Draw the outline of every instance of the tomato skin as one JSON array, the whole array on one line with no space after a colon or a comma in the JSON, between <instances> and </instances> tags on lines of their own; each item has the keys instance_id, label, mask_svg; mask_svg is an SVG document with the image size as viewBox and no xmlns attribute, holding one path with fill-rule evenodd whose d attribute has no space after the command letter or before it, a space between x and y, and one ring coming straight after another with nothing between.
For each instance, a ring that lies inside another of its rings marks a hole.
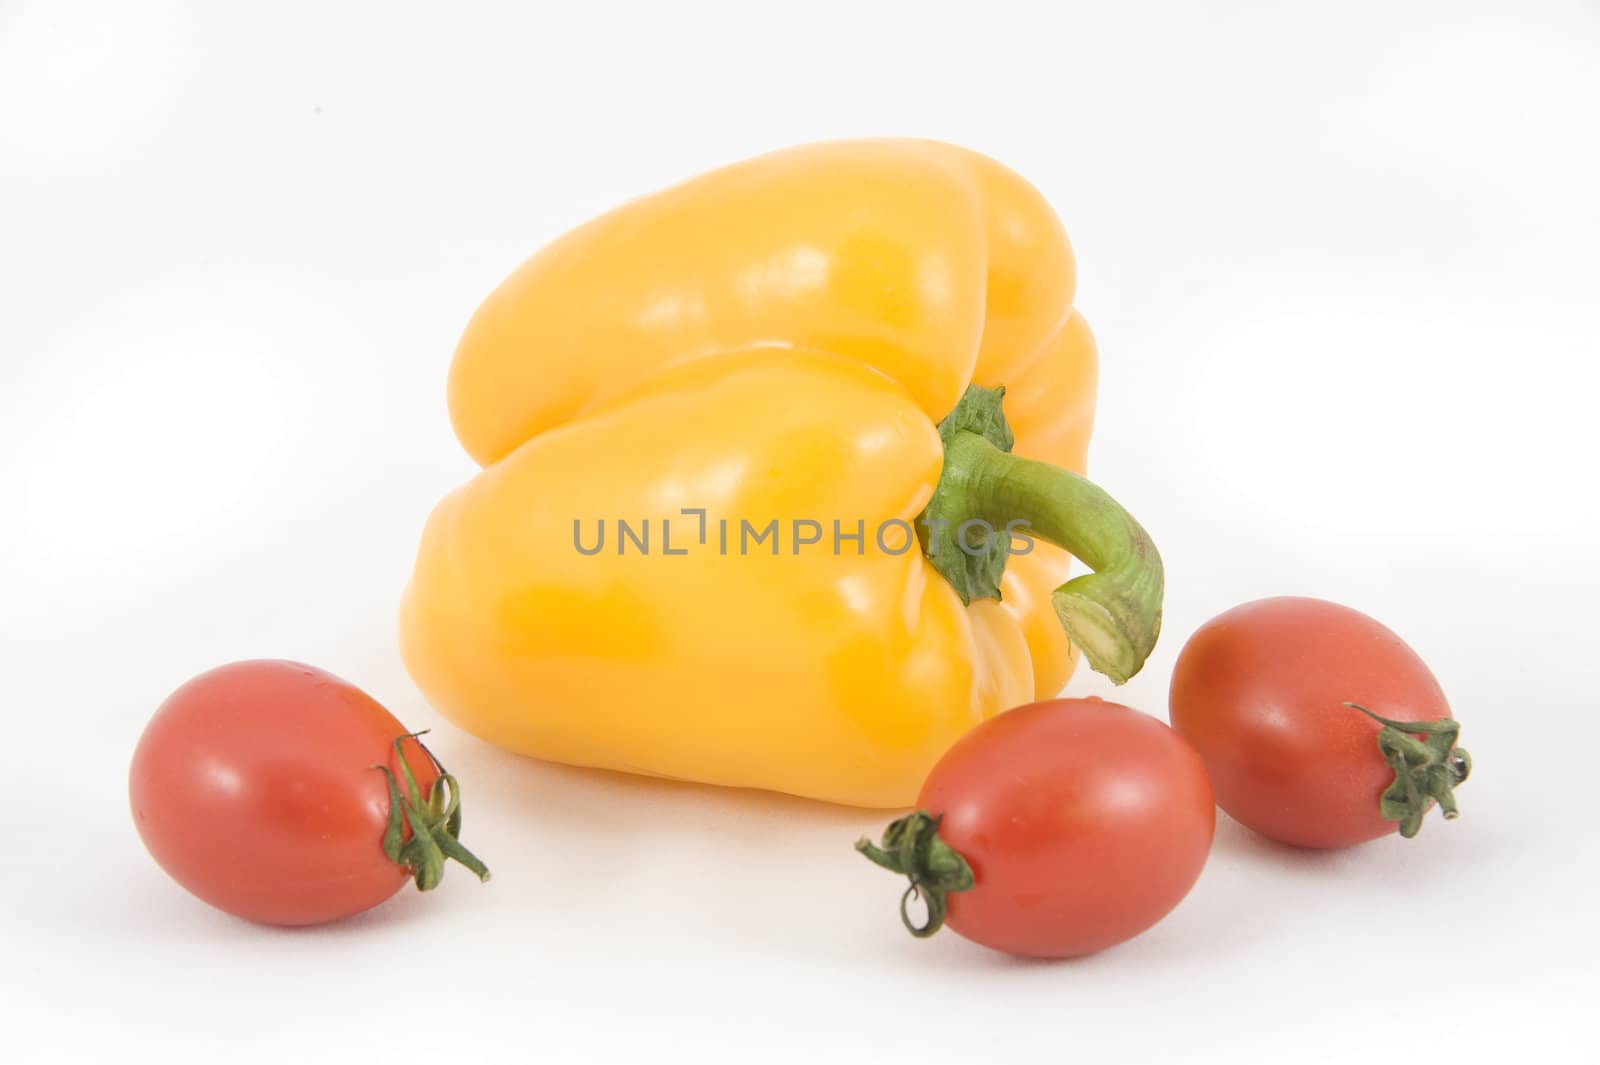
<instances>
[{"instance_id":1,"label":"tomato skin","mask_svg":"<svg viewBox=\"0 0 1600 1065\"><path fill-rule=\"evenodd\" d=\"M1394 833L1398 826L1379 813L1379 797L1396 776L1378 750L1379 723L1343 703L1352 701L1383 717L1403 721L1435 721L1451 717L1445 695L1429 669L1402 639L1371 617L1339 604L1311 598L1282 597L1249 602L1223 613L1197 630L1178 656L1171 687L1170 706L1172 725L1194 745L1209 768L1219 805L1233 818L1271 839L1308 848L1342 848Z\"/></svg>"},{"instance_id":2,"label":"tomato skin","mask_svg":"<svg viewBox=\"0 0 1600 1065\"><path fill-rule=\"evenodd\" d=\"M150 854L179 884L204 901L235 916L275 925L313 925L365 911L390 897L408 881L408 870L385 856L381 845L391 810L386 778L374 765L387 764L404 784L392 742L408 732L386 709L357 688L320 669L289 661L253 660L218 667L185 683L162 704L144 731L131 763L129 795L135 823ZM438 776L431 760L413 739L404 750L424 796Z\"/></svg>"},{"instance_id":3,"label":"tomato skin","mask_svg":"<svg viewBox=\"0 0 1600 1065\"><path fill-rule=\"evenodd\" d=\"M969 940L1016 955L1059 958L1089 954L1131 938L1155 924L1181 901L1199 877L1213 840L1215 811L1210 784L1199 756L1164 723L1125 706L1096 699L1064 699L1026 705L994 717L958 741L933 769L920 794L918 807L942 818L938 834L973 867L974 887L948 895L947 924Z\"/></svg>"}]
</instances>

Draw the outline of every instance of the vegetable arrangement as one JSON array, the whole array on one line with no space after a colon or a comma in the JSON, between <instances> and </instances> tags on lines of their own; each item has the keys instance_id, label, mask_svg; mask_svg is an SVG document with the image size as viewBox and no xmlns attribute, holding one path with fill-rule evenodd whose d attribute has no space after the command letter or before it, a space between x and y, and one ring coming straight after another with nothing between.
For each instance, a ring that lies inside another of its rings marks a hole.
<instances>
[{"instance_id":1,"label":"vegetable arrangement","mask_svg":"<svg viewBox=\"0 0 1600 1065\"><path fill-rule=\"evenodd\" d=\"M483 470L440 503L427 523L401 613L401 649L415 682L445 716L490 742L545 759L911 811L858 850L905 879L901 919L919 937L945 926L993 949L1044 958L1090 954L1143 932L1174 908L1199 878L1211 846L1216 805L1260 833L1295 846L1338 847L1417 830L1434 804L1450 818L1471 765L1437 681L1398 637L1362 613L1311 599L1247 603L1201 627L1178 657L1167 724L1101 699L1055 699L1081 657L1119 684L1141 670L1159 635L1166 572L1150 535L1083 471L1094 406L1097 349L1074 303L1075 261L1060 222L1037 190L990 158L931 141L883 140L806 146L740 163L619 208L557 240L514 272L473 315L451 367L449 401L457 437ZM485 881L489 871L461 842L460 788L417 737L362 691L310 666L259 660L214 669L183 686L157 710L134 754L129 790L136 826L153 857L178 883L217 908L265 924L311 924L362 912L411 882L428 891L452 859Z\"/></svg>"},{"instance_id":2,"label":"vegetable arrangement","mask_svg":"<svg viewBox=\"0 0 1600 1065\"><path fill-rule=\"evenodd\" d=\"M1200 874L1212 840L1213 800L1239 822L1279 842L1305 847L1345 847L1395 833L1412 837L1435 802L1449 819L1457 815L1452 789L1469 775L1470 757L1454 744L1459 731L1436 681L1414 652L1380 623L1345 606L1314 599L1285 597L1241 605L1201 626L1179 655L1170 694L1171 728L1128 708L1092 700L1065 700L1016 708L975 728L934 768L912 814L889 825L879 846L861 839L856 848L872 861L909 878L901 914L913 935L931 935L944 922L975 942L1017 954L1068 958L1105 948L1146 930L1179 903ZM904 912L913 897L924 899L930 920L916 926ZM1416 720L1402 722L1379 716L1346 695Z\"/></svg>"}]
</instances>

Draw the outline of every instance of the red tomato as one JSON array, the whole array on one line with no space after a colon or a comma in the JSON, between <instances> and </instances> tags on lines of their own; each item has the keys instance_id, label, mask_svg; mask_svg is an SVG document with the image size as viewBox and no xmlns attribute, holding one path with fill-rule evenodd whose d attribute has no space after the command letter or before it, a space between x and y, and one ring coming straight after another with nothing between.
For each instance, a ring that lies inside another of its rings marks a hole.
<instances>
[{"instance_id":1,"label":"red tomato","mask_svg":"<svg viewBox=\"0 0 1600 1065\"><path fill-rule=\"evenodd\" d=\"M1308 598L1283 597L1250 602L1228 611L1199 628L1178 656L1169 697L1172 725L1196 747L1209 770L1220 806L1241 823L1271 838L1298 846L1328 848L1352 845L1393 833L1402 820L1413 834L1429 803L1442 796L1453 815L1449 787L1465 778L1470 765L1465 752L1453 747L1455 731L1445 696L1427 666L1398 636L1367 615L1334 603ZM1417 765L1418 786L1408 806L1404 786L1379 743L1381 733L1386 747L1413 745L1413 764L1432 758L1428 766ZM1426 733L1406 726L1447 721L1426 743L1413 737ZM1347 703L1355 703L1401 727L1389 728Z\"/></svg>"},{"instance_id":2,"label":"red tomato","mask_svg":"<svg viewBox=\"0 0 1600 1065\"><path fill-rule=\"evenodd\" d=\"M1188 744L1162 722L1124 706L1094 698L1040 702L1008 711L980 725L955 744L932 770L919 796L919 812L890 826L881 849L863 840L857 847L879 864L909 875L928 903L931 927L913 928L920 935L936 929L942 915L960 935L991 948L1029 957L1068 957L1092 953L1131 938L1155 924L1181 901L1201 874L1214 832L1214 802L1203 764ZM956 854L965 859L970 876L955 868Z\"/></svg>"},{"instance_id":3,"label":"red tomato","mask_svg":"<svg viewBox=\"0 0 1600 1065\"><path fill-rule=\"evenodd\" d=\"M355 687L321 670L287 661L245 661L216 668L189 681L161 704L135 750L130 775L130 799L136 827L154 859L184 888L215 907L244 918L279 925L312 925L361 912L389 898L425 865L433 875L436 863L405 856L412 868L385 852L386 832L400 830L391 847L414 839L419 820L428 839L459 850L445 824L443 801L454 785L436 789L441 772L415 738L402 746L422 797L436 796L436 809L413 808L402 798L404 825L392 823L389 779L375 766L388 765L404 797L407 781L393 745L407 730L382 706Z\"/></svg>"}]
</instances>

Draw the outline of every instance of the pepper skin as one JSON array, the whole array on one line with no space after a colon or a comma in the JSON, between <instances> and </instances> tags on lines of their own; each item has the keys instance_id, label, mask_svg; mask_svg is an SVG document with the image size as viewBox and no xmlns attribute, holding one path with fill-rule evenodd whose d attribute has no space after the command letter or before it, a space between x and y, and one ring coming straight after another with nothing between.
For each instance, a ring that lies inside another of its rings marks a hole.
<instances>
[{"instance_id":1,"label":"pepper skin","mask_svg":"<svg viewBox=\"0 0 1600 1065\"><path fill-rule=\"evenodd\" d=\"M545 759L885 808L911 804L930 766L971 726L1012 706L1057 694L1077 661L1060 592L1071 561L1061 542L1088 560L1105 543L1143 578L1087 592L1090 614L1127 608L1144 630L1113 675L1136 672L1159 624L1160 556L1114 502L1059 510L1030 551L1007 560L998 598L965 598L917 546L896 552L940 485L947 452L937 427L973 385L1004 389L1003 414L1038 485L1093 488L1052 467L1081 472L1092 422L1097 352L1086 323L1073 309L1075 261L1060 222L1035 188L995 162L962 148L922 141L880 140L809 145L735 164L614 210L555 241L516 270L476 311L456 351L448 388L455 433L483 471L440 503L428 522L401 615L403 657L424 694L450 719L493 744ZM998 510L1017 501L998 473L969 479L983 499L960 512L999 520L1044 517ZM779 541L740 553L741 521L760 531L776 518ZM619 537L618 519L649 528L649 549ZM821 542L802 546L791 533L796 519L820 525ZM1020 463L973 437L976 462ZM607 538L598 554L581 552L603 524ZM719 550L720 522L731 530L728 553Z\"/></svg>"}]
</instances>

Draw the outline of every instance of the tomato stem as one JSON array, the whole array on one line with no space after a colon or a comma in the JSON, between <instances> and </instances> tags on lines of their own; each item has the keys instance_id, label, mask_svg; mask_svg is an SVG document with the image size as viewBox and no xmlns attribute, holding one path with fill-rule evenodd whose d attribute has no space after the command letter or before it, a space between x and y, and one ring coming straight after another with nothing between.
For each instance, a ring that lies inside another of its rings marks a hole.
<instances>
[{"instance_id":1,"label":"tomato stem","mask_svg":"<svg viewBox=\"0 0 1600 1065\"><path fill-rule=\"evenodd\" d=\"M373 765L386 775L390 804L389 818L382 841L383 854L410 872L419 891L432 890L442 879L445 860L453 859L467 868L483 882L489 881L490 874L486 866L460 843L461 809L459 784L420 740L425 730L396 738L393 745L407 788L403 798L394 774L387 765ZM424 800L402 745L407 739L414 740L431 762L438 775ZM406 839L404 830L409 824L411 837Z\"/></svg>"},{"instance_id":2,"label":"tomato stem","mask_svg":"<svg viewBox=\"0 0 1600 1065\"><path fill-rule=\"evenodd\" d=\"M947 894L972 889L975 877L966 859L937 834L942 819L919 810L891 823L883 834L881 847L864 837L856 843L856 849L875 864L909 878L910 885L901 897L900 912L902 923L913 936L925 938L936 933L943 924L947 913ZM913 922L908 909L909 902L919 896L925 901L927 918L921 925Z\"/></svg>"},{"instance_id":3,"label":"tomato stem","mask_svg":"<svg viewBox=\"0 0 1600 1065\"><path fill-rule=\"evenodd\" d=\"M1093 570L1056 588L1051 598L1060 624L1094 669L1120 685L1139 672L1160 635L1165 572L1160 554L1142 526L1106 492L1071 470L1010 454L1014 439L1001 410L1004 390L972 386L938 428L945 447L944 466L934 494L917 525L926 556L964 600L1000 597L1000 577L1019 532L1065 549Z\"/></svg>"},{"instance_id":4,"label":"tomato stem","mask_svg":"<svg viewBox=\"0 0 1600 1065\"><path fill-rule=\"evenodd\" d=\"M1471 757L1465 749L1455 746L1460 732L1460 722L1447 718L1439 721L1401 722L1381 717L1361 705L1347 701L1342 705L1362 712L1383 726L1377 737L1379 750L1397 776L1380 797L1380 812L1385 819L1399 822L1400 834L1405 838L1412 838L1419 832L1426 811L1436 802L1446 820L1455 819L1459 814L1453 789L1466 780L1471 772Z\"/></svg>"}]
</instances>

